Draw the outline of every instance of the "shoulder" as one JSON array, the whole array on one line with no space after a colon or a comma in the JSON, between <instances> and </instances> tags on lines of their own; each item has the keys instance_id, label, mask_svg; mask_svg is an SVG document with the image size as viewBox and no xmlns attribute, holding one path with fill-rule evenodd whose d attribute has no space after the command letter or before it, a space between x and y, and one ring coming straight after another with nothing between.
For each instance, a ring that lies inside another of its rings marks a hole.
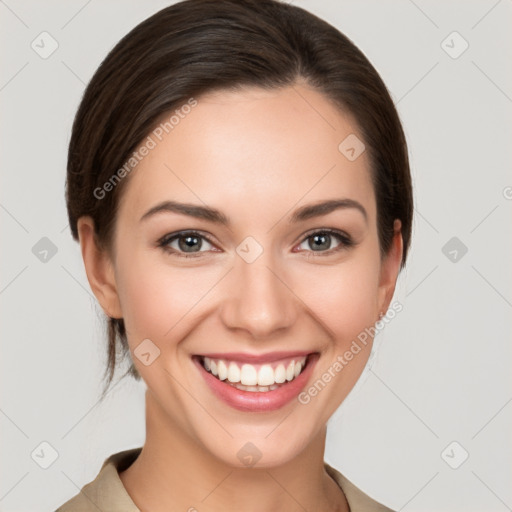
<instances>
[{"instance_id":1,"label":"shoulder","mask_svg":"<svg viewBox=\"0 0 512 512\"><path fill-rule=\"evenodd\" d=\"M109 456L104 462L98 474L94 480L84 485L80 492L58 508L55 512L96 512L99 510L103 510L111 512L140 512L131 499L123 485L119 477L119 472L130 466L138 456L141 451L142 447L122 451Z\"/></svg>"},{"instance_id":2,"label":"shoulder","mask_svg":"<svg viewBox=\"0 0 512 512\"><path fill-rule=\"evenodd\" d=\"M351 512L394 512L393 510L375 500L366 494L356 486L337 470L324 461L324 466L327 472L336 482L340 487L344 493L348 502Z\"/></svg>"}]
</instances>

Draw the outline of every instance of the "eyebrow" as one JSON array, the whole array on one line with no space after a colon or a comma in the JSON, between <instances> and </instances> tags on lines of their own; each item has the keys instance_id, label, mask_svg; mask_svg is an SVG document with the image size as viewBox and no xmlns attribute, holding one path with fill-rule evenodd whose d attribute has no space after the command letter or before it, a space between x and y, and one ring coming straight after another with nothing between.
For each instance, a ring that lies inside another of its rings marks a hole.
<instances>
[{"instance_id":1,"label":"eyebrow","mask_svg":"<svg viewBox=\"0 0 512 512\"><path fill-rule=\"evenodd\" d=\"M150 217L163 212L177 213L219 224L228 227L231 223L230 219L220 211L214 208L192 204L173 201L165 201L156 205L149 210L141 217L140 221L144 221ZM362 204L355 200L346 198L347 199L338 199L328 200L304 206L296 210L288 220L289 223L293 224L316 217L326 215L338 209L355 209L361 213L367 222L368 216L366 211Z\"/></svg>"}]
</instances>

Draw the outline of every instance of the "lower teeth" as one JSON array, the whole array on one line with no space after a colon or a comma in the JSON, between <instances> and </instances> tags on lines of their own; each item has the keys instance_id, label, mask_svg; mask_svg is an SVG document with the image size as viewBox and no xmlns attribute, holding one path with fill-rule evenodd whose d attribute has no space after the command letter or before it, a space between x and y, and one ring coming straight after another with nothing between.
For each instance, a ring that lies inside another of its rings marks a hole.
<instances>
[{"instance_id":1,"label":"lower teeth","mask_svg":"<svg viewBox=\"0 0 512 512\"><path fill-rule=\"evenodd\" d=\"M252 392L265 392L274 390L279 388L282 385L276 384L275 384L268 386L261 386L257 385L253 386L249 386L238 383L232 383L226 380L225 382L240 390Z\"/></svg>"},{"instance_id":2,"label":"lower teeth","mask_svg":"<svg viewBox=\"0 0 512 512\"><path fill-rule=\"evenodd\" d=\"M244 385L239 382L234 384L226 379L221 381L243 391L254 392L266 392L275 390L284 385L289 381L279 384L275 383L269 386L264 386L254 385L250 386L248 385ZM213 376L219 380L217 376ZM210 372L207 372L212 375L214 375Z\"/></svg>"}]
</instances>

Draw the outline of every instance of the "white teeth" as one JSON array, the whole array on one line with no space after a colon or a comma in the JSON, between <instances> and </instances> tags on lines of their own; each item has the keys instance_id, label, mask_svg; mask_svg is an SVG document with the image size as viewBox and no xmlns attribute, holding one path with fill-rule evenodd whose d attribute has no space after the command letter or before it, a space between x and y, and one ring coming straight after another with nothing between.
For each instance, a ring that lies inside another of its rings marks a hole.
<instances>
[{"instance_id":1,"label":"white teeth","mask_svg":"<svg viewBox=\"0 0 512 512\"><path fill-rule=\"evenodd\" d=\"M236 363L232 362L230 362L228 369L228 373L227 378L229 382L235 383L240 382L241 374L241 373L240 369Z\"/></svg>"},{"instance_id":2,"label":"white teeth","mask_svg":"<svg viewBox=\"0 0 512 512\"><path fill-rule=\"evenodd\" d=\"M258 380L257 373L255 367L249 364L244 364L241 369L240 380L241 384L249 386L258 384Z\"/></svg>"},{"instance_id":3,"label":"white teeth","mask_svg":"<svg viewBox=\"0 0 512 512\"><path fill-rule=\"evenodd\" d=\"M278 388L279 386L275 384L270 386L245 386L241 384L237 383L233 385L238 389L245 391L256 392L266 392L270 390L271 391Z\"/></svg>"},{"instance_id":4,"label":"white teeth","mask_svg":"<svg viewBox=\"0 0 512 512\"><path fill-rule=\"evenodd\" d=\"M228 372L227 367L224 361L223 360L219 360L217 367L218 372L218 376L219 380L225 380L227 377Z\"/></svg>"},{"instance_id":5,"label":"white teeth","mask_svg":"<svg viewBox=\"0 0 512 512\"><path fill-rule=\"evenodd\" d=\"M286 372L285 368L283 364L279 364L274 372L275 374L274 378L276 383L284 383L286 379Z\"/></svg>"},{"instance_id":6,"label":"white teeth","mask_svg":"<svg viewBox=\"0 0 512 512\"><path fill-rule=\"evenodd\" d=\"M286 369L286 379L287 381L291 381L294 377L294 361L291 361Z\"/></svg>"},{"instance_id":7,"label":"white teeth","mask_svg":"<svg viewBox=\"0 0 512 512\"><path fill-rule=\"evenodd\" d=\"M234 361L230 361L219 359L215 360L208 357L203 357L203 365L207 371L218 377L221 381L227 380L236 387L248 391L266 391L276 389L279 385L290 381L299 376L306 363L306 356L295 360L291 360L286 366L282 363L278 364L274 369L271 364L266 364L256 367L250 364L241 364Z\"/></svg>"},{"instance_id":8,"label":"white teeth","mask_svg":"<svg viewBox=\"0 0 512 512\"><path fill-rule=\"evenodd\" d=\"M258 386L268 386L275 383L274 376L274 371L270 365L264 365L259 369L258 376Z\"/></svg>"}]
</instances>

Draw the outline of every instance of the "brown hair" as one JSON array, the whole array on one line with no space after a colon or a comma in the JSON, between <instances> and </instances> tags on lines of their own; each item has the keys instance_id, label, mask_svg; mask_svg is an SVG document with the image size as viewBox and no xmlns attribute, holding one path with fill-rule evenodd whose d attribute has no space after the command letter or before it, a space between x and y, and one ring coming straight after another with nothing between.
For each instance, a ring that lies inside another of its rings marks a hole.
<instances>
[{"instance_id":1,"label":"brown hair","mask_svg":"<svg viewBox=\"0 0 512 512\"><path fill-rule=\"evenodd\" d=\"M95 235L98 245L113 254L112 242L119 199L127 179L122 180L99 200L94 192L111 178L124 164L162 115L207 92L253 86L269 89L293 85L300 79L322 93L343 111L349 111L356 119L370 157L372 178L376 196L378 231L381 255L388 253L392 241L394 219L401 219L404 248L401 268L405 263L410 241L413 207L413 197L406 141L399 117L385 84L363 53L344 35L331 25L301 8L274 0L185 0L163 9L139 24L120 40L104 59L87 86L74 120L68 154L66 196L70 228L74 239L78 241L77 220L82 216L91 215L95 224ZM124 360L129 351L123 319L108 318L108 363L105 373L106 383L102 397L112 381L116 365L117 341ZM132 362L127 373L140 380L140 376Z\"/></svg>"}]
</instances>

